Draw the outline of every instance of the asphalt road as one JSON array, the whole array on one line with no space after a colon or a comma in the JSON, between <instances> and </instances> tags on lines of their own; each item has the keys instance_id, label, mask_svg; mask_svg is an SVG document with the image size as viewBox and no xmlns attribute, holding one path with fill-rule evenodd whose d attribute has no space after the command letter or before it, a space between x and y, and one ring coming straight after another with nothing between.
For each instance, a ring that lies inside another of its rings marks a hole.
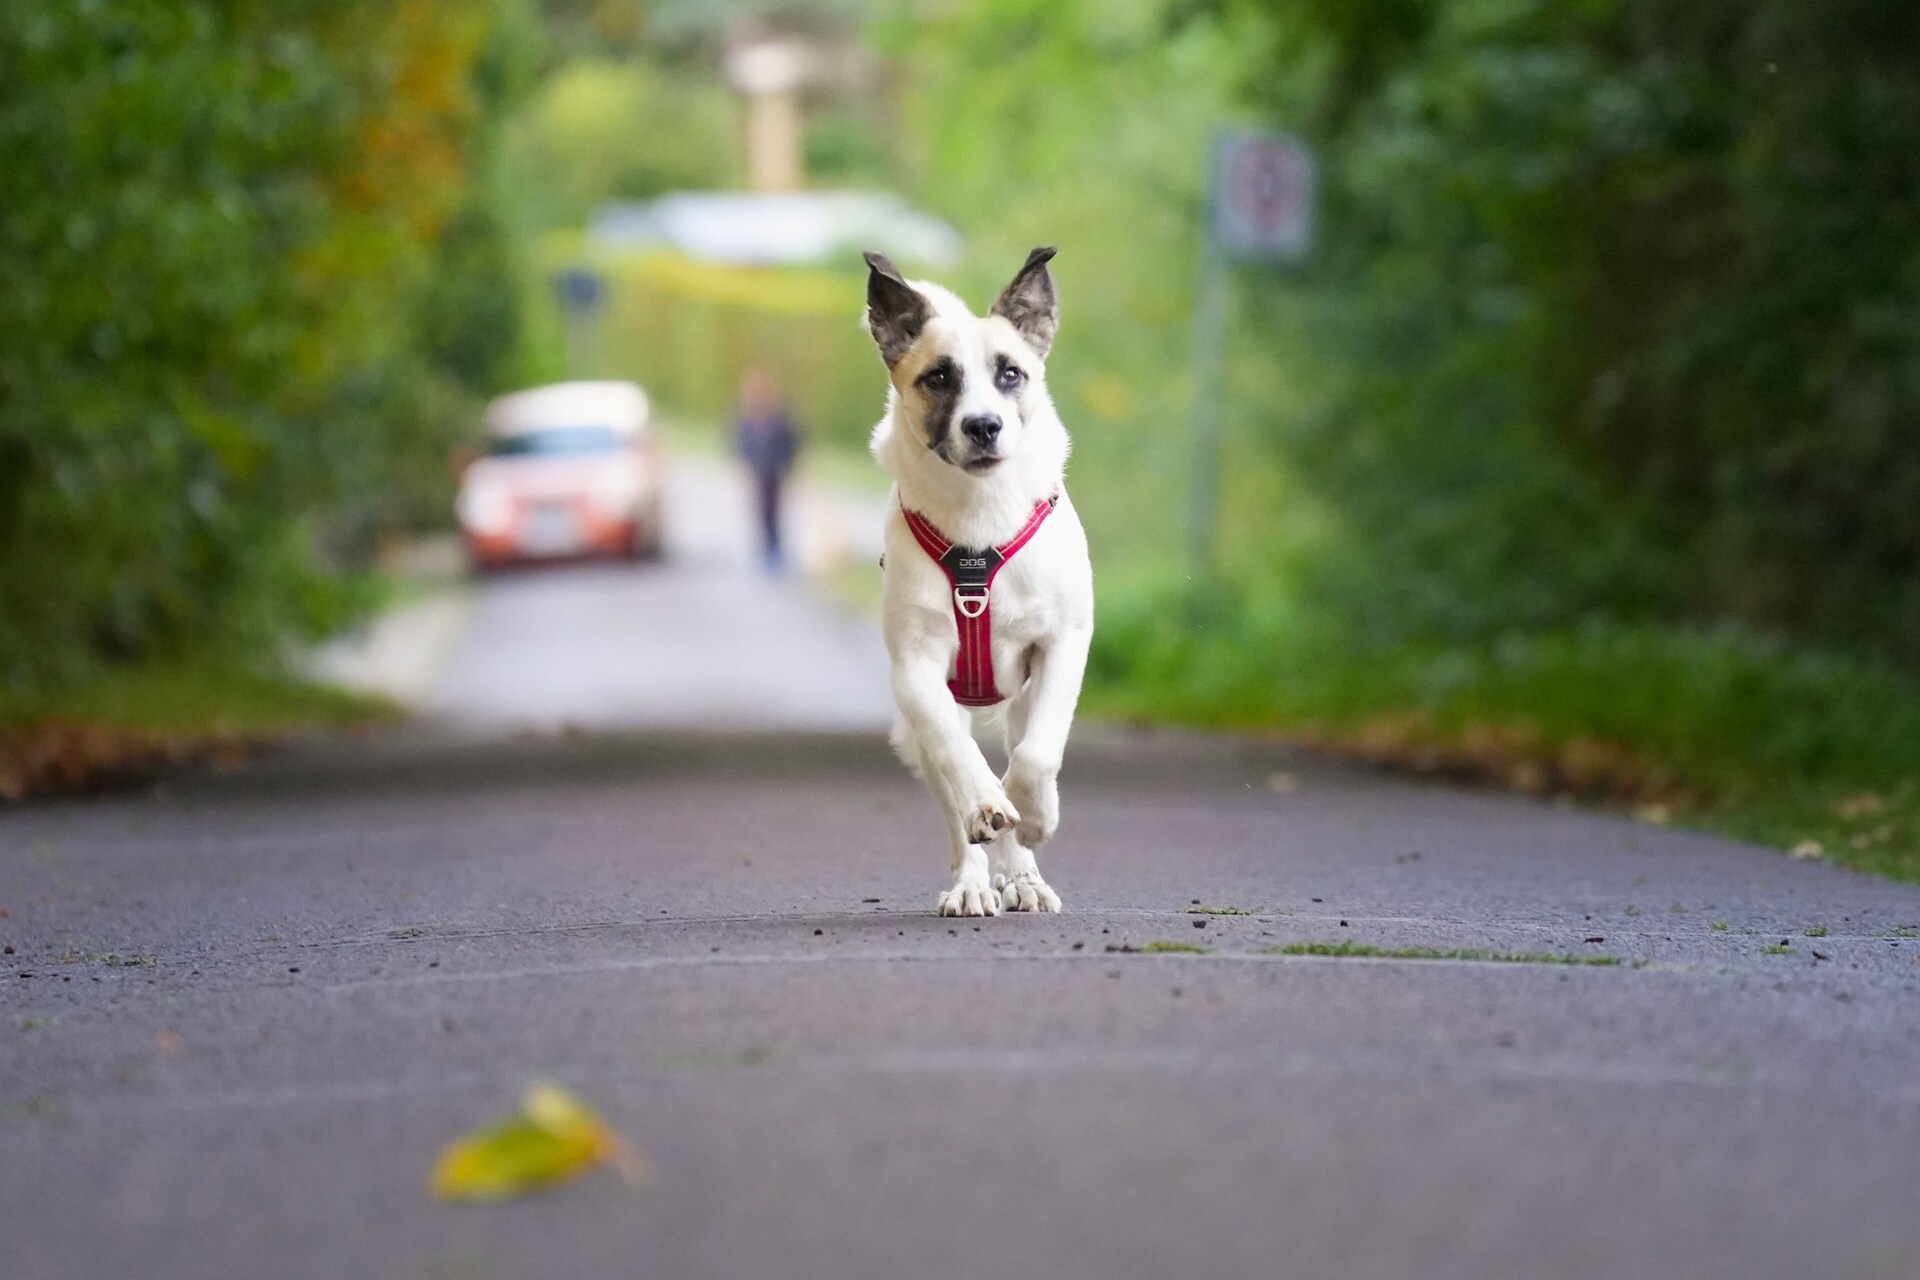
<instances>
[{"instance_id":1,"label":"asphalt road","mask_svg":"<svg viewBox=\"0 0 1920 1280\"><path fill-rule=\"evenodd\" d=\"M875 628L830 605L804 584L802 571L847 562L878 575L880 499L802 489L792 496L785 524L796 572L774 579L761 572L749 490L734 469L693 457L674 467L667 499L667 555L659 564L572 566L502 574L487 582L423 709L435 724L453 733L655 728L845 729L883 727L893 718L884 652Z\"/></svg>"},{"instance_id":2,"label":"asphalt road","mask_svg":"<svg viewBox=\"0 0 1920 1280\"><path fill-rule=\"evenodd\" d=\"M452 698L460 662L512 676L544 655L501 600L577 587L615 607L632 671L665 671L697 621L714 649L762 644L825 663L872 652L872 638L788 585L714 585L686 566L509 579L488 586L428 721L387 737L301 744L240 772L181 774L136 791L0 810L0 1264L6 1278L494 1278L1313 1277L1915 1277L1920 1264L1920 891L1711 839L1505 797L1426 787L1254 743L1089 728L1070 752L1061 836L1042 859L1067 913L956 922L931 915L946 859L929 801L887 754L879 733L780 710L784 728L698 728L699 698L647 721L543 732ZM481 1208L432 1203L423 1182L441 1144L506 1110L536 1077L574 1085L652 1159L657 1181L640 1195L602 1176L543 1197ZM1620 966L1267 955L1294 941L1617 956ZM1155 941L1205 946L1207 954L1136 951Z\"/></svg>"}]
</instances>

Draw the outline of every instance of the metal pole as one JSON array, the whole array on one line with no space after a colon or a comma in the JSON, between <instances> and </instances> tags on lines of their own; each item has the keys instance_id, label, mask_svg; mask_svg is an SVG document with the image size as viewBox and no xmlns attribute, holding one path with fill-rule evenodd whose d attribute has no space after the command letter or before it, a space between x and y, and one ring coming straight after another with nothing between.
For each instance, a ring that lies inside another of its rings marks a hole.
<instances>
[{"instance_id":1,"label":"metal pole","mask_svg":"<svg viewBox=\"0 0 1920 1280\"><path fill-rule=\"evenodd\" d=\"M576 379L584 377L585 359L585 341L583 330L585 322L579 310L568 306L562 314L565 378Z\"/></svg>"},{"instance_id":2,"label":"metal pole","mask_svg":"<svg viewBox=\"0 0 1920 1280\"><path fill-rule=\"evenodd\" d=\"M1192 442L1187 538L1189 577L1198 584L1213 576L1215 532L1220 470L1220 442L1224 392L1224 356L1229 295L1228 264L1215 239L1211 208L1202 231L1196 286L1192 372L1193 379Z\"/></svg>"}]
</instances>

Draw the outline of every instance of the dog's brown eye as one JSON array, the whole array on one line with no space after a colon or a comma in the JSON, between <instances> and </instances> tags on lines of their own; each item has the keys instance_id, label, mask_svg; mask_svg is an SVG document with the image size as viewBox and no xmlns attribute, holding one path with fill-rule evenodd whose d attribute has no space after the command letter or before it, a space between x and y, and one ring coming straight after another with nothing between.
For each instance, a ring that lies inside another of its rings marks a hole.
<instances>
[{"instance_id":1,"label":"dog's brown eye","mask_svg":"<svg viewBox=\"0 0 1920 1280\"><path fill-rule=\"evenodd\" d=\"M932 390L942 390L946 388L950 381L948 373L942 369L935 369L925 374L921 380L923 386Z\"/></svg>"},{"instance_id":2,"label":"dog's brown eye","mask_svg":"<svg viewBox=\"0 0 1920 1280\"><path fill-rule=\"evenodd\" d=\"M1024 378L1024 373L1017 367L1008 364L1000 370L996 380L998 385L1002 390L1011 391L1018 387Z\"/></svg>"}]
</instances>

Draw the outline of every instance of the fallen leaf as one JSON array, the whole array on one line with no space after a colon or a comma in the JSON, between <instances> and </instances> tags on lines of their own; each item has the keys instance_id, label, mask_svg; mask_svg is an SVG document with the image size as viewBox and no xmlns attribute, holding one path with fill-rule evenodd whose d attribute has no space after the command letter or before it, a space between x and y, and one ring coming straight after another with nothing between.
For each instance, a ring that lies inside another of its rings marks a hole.
<instances>
[{"instance_id":1,"label":"fallen leaf","mask_svg":"<svg viewBox=\"0 0 1920 1280\"><path fill-rule=\"evenodd\" d=\"M1821 859L1824 855L1824 847L1817 841L1809 839L1798 843L1789 850L1788 856L1793 859L1800 860Z\"/></svg>"},{"instance_id":2,"label":"fallen leaf","mask_svg":"<svg viewBox=\"0 0 1920 1280\"><path fill-rule=\"evenodd\" d=\"M600 1165L610 1165L636 1187L648 1181L647 1164L599 1116L571 1091L550 1082L535 1082L524 1092L521 1114L511 1116L452 1143L443 1150L429 1178L429 1192L440 1200L495 1201L550 1188L578 1177Z\"/></svg>"}]
</instances>

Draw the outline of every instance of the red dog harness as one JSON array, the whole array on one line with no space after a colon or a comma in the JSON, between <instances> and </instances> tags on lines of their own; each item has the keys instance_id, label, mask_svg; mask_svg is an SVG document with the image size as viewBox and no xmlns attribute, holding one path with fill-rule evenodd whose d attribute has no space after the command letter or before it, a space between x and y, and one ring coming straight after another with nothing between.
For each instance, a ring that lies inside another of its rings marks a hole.
<instances>
[{"instance_id":1,"label":"red dog harness","mask_svg":"<svg viewBox=\"0 0 1920 1280\"><path fill-rule=\"evenodd\" d=\"M991 648L990 588L1000 568L1032 538L1058 502L1057 494L1036 504L1027 522L1012 539L995 547L976 549L956 546L919 513L902 508L906 523L923 550L940 565L952 585L952 597L959 642L953 677L947 685L958 704L971 707L993 706L1005 699L995 686Z\"/></svg>"}]
</instances>

